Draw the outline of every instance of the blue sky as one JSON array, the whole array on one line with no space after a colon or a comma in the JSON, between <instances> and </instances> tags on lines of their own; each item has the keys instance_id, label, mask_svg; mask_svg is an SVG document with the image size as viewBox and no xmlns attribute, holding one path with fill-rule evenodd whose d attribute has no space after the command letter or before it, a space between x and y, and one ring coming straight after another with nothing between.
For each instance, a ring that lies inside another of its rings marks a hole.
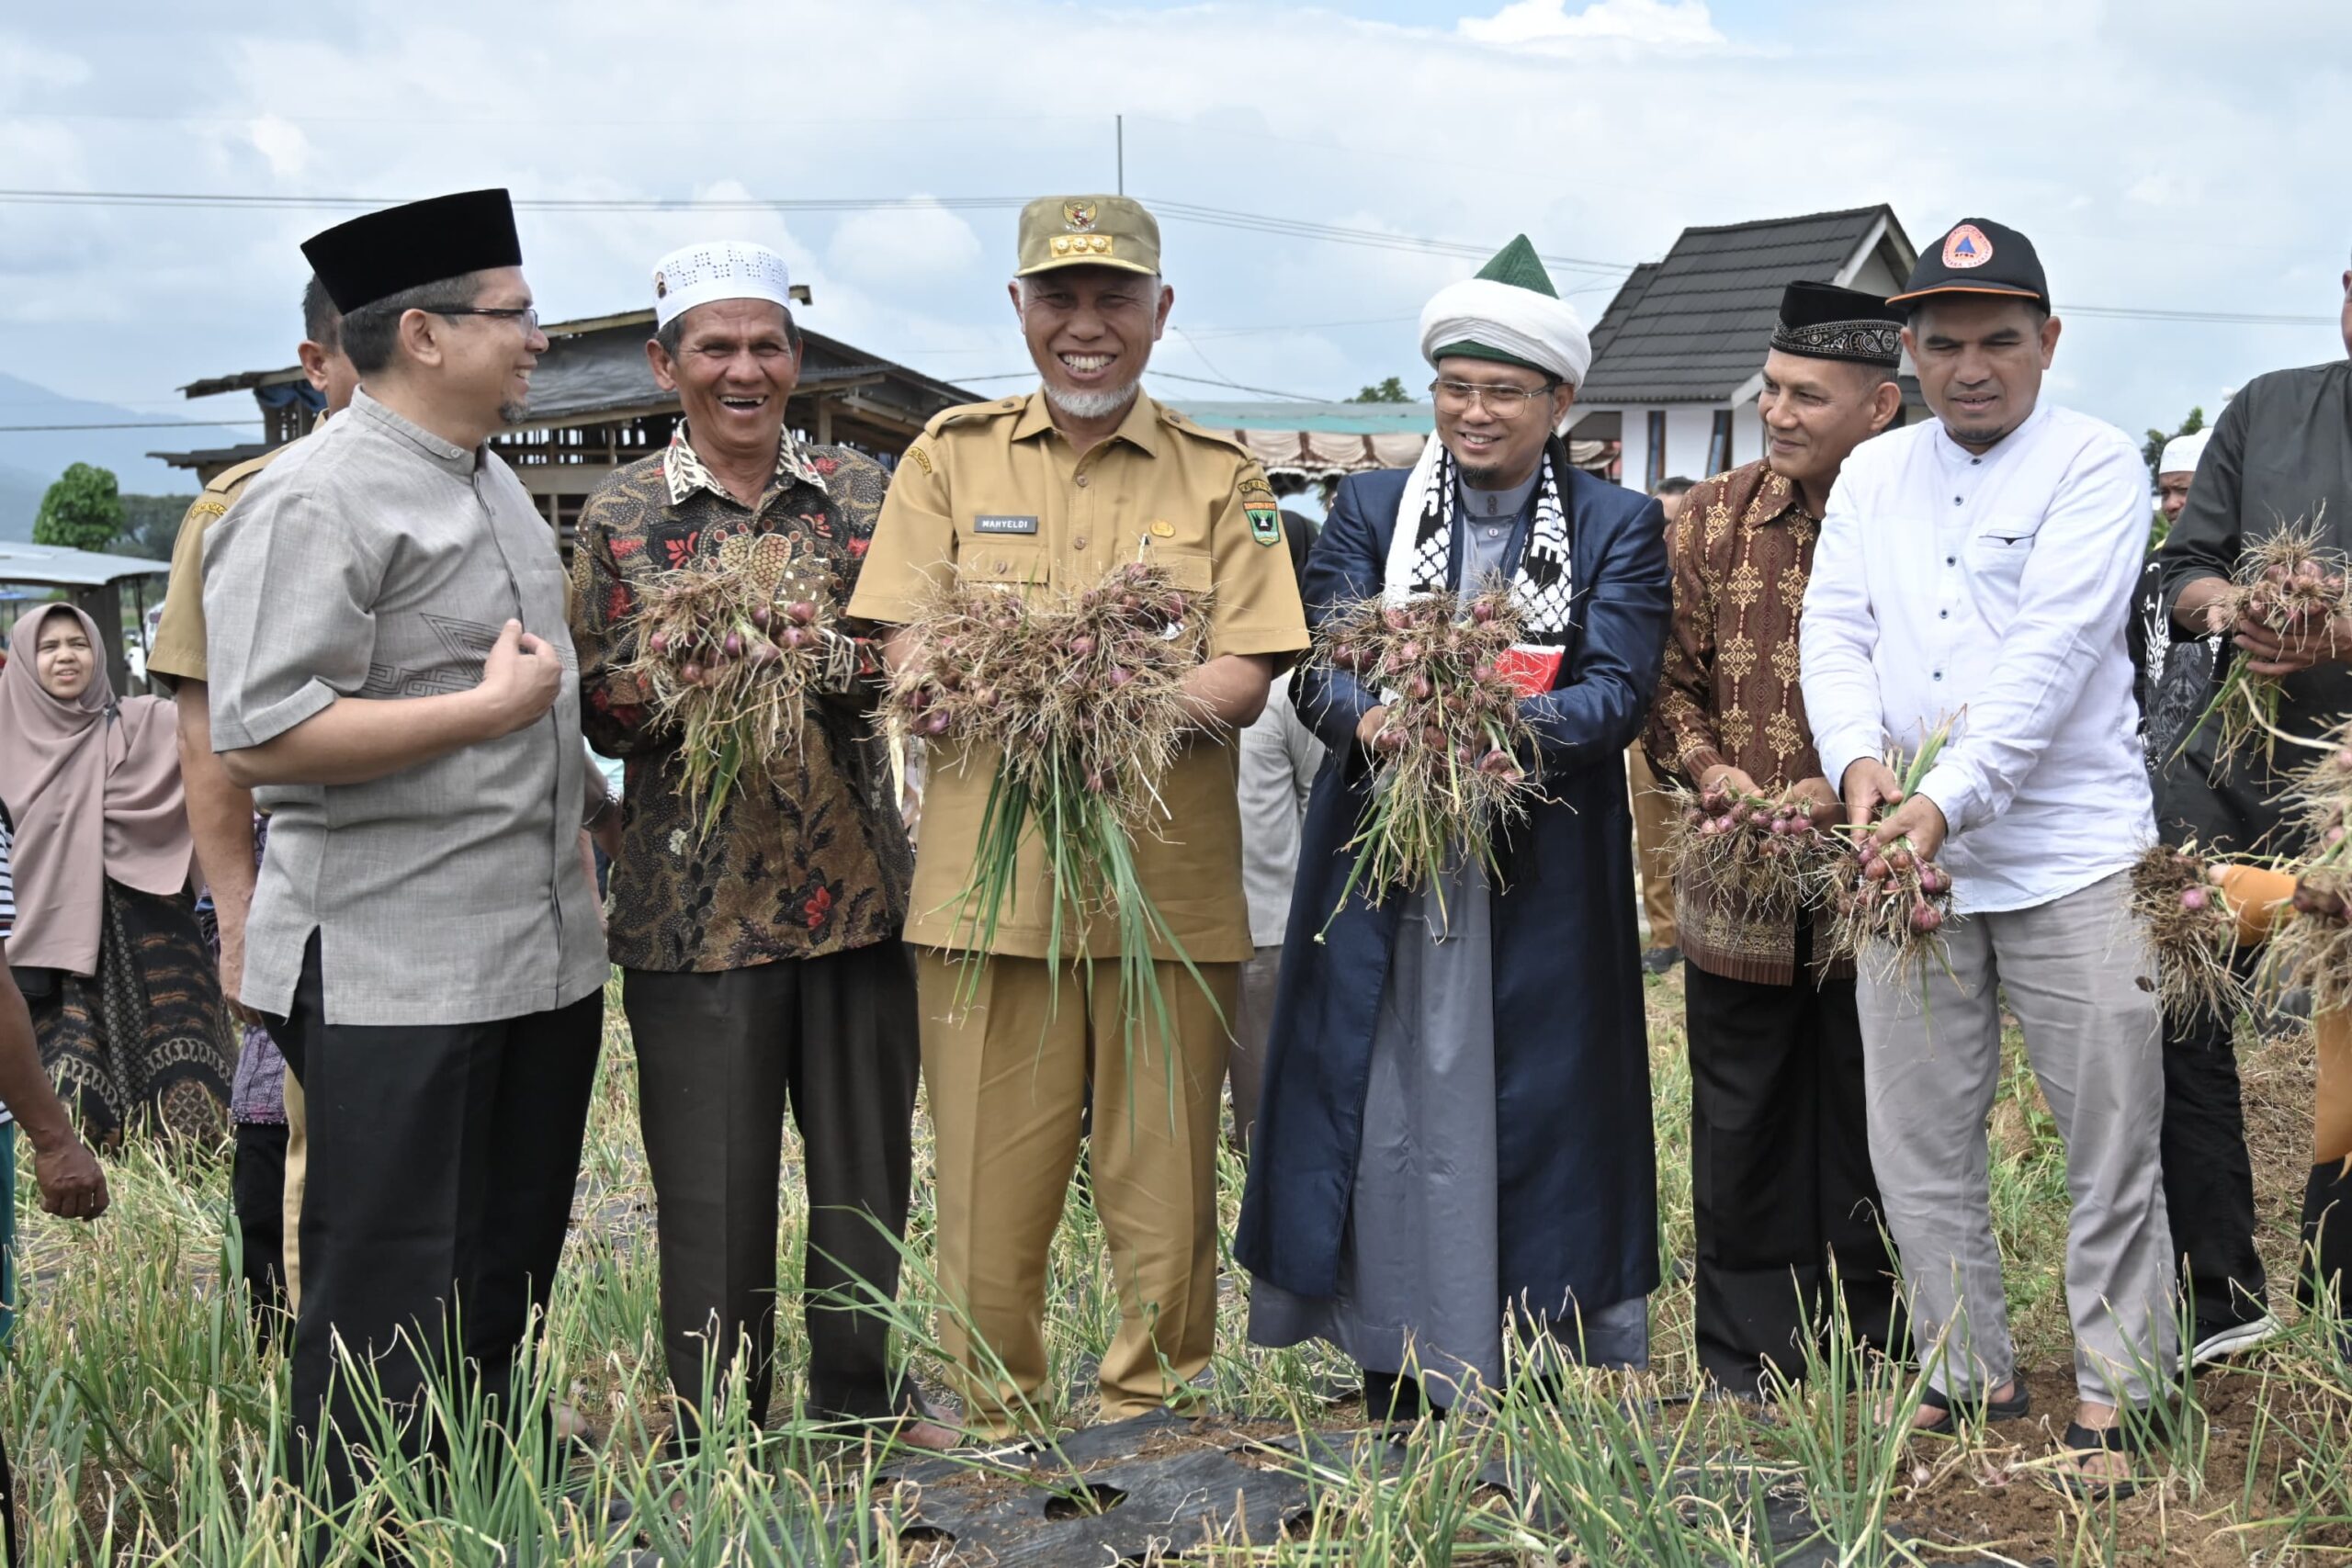
<instances>
[{"instance_id":1,"label":"blue sky","mask_svg":"<svg viewBox=\"0 0 2352 1568\"><path fill-rule=\"evenodd\" d=\"M1127 115L1127 188L1148 198L1493 247L1524 229L1544 252L1621 265L1660 255L1682 227L1887 201L1921 243L1962 215L1993 215L2036 238L2062 302L2334 318L2352 228L2342 149L2352 145L2352 6L2250 0L2217 13L2190 0L1993 0L1930 10L1850 0L1476 0L1453 5L1342 0L1325 5L984 0L572 0L569 5L356 0L303 8L133 1L0 18L0 187L399 197L499 182L537 197L1011 198L1111 184L1113 115ZM68 393L164 412L232 412L178 401L172 389L197 377L288 360L302 273L296 244L333 212L0 205L0 367ZM988 392L1015 385L1024 364L1004 299L1012 212L931 207L910 211L526 214L528 270L549 315L589 315L643 303L651 259L689 240L740 234L778 245L817 293L809 326ZM1410 320L1430 290L1475 264L1453 258L1168 220L1176 323L1155 368L1325 397L1392 374L1419 378ZM2334 329L2081 319L2062 341L2052 394L2133 430L2207 406L2261 369L2340 355ZM1564 272L1562 288L1597 318L1616 275Z\"/></svg>"}]
</instances>

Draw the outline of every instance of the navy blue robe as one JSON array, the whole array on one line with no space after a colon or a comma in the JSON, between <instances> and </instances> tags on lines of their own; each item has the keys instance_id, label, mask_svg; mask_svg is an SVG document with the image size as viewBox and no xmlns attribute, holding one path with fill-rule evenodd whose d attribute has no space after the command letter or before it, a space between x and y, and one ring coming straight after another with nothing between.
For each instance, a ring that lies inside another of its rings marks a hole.
<instances>
[{"instance_id":1,"label":"navy blue robe","mask_svg":"<svg viewBox=\"0 0 2352 1568\"><path fill-rule=\"evenodd\" d=\"M1492 893L1501 1272L1505 1299L1551 1304L1571 1297L1586 1311L1651 1292L1657 1281L1655 1159L1624 750L1640 730L1659 675L1671 602L1662 513L1657 501L1579 471L1566 487L1575 608L1571 636L1553 690L1525 705L1539 735L1545 795L1500 844L1500 886ZM1374 770L1354 730L1377 696L1354 679L1319 665L1301 665L1295 690L1297 711L1330 749L1308 806L1235 1256L1252 1273L1307 1297L1334 1292L1357 1160L1374 1026L1396 930L1395 892L1382 909L1360 888L1333 920ZM1345 479L1306 568L1307 616L1379 592L1407 471L1388 469Z\"/></svg>"}]
</instances>

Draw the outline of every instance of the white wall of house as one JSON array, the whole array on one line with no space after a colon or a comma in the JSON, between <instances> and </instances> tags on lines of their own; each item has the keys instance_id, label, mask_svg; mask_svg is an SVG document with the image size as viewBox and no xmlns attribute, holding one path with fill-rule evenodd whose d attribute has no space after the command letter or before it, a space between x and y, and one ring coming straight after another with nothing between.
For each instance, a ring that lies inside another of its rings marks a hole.
<instances>
[{"instance_id":1,"label":"white wall of house","mask_svg":"<svg viewBox=\"0 0 2352 1568\"><path fill-rule=\"evenodd\" d=\"M1885 246L1882 245L1872 249L1846 286L1862 291L1886 297L1899 291L1905 280L1890 265L1884 254Z\"/></svg>"},{"instance_id":2,"label":"white wall of house","mask_svg":"<svg viewBox=\"0 0 2352 1568\"><path fill-rule=\"evenodd\" d=\"M1732 448L1727 467L1737 467L1764 457L1764 433L1758 403L1753 398L1736 406L1734 411Z\"/></svg>"},{"instance_id":3,"label":"white wall of house","mask_svg":"<svg viewBox=\"0 0 2352 1568\"><path fill-rule=\"evenodd\" d=\"M1712 476L1707 461L1717 404L1618 405L1579 405L1576 419L1593 412L1616 411L1622 415L1622 482L1632 488L1645 488L1648 472L1650 413L1660 411L1666 414L1665 476L1680 475L1695 480ZM1732 408L1731 448L1724 468L1736 467L1765 456L1765 436L1758 403L1751 396Z\"/></svg>"}]
</instances>

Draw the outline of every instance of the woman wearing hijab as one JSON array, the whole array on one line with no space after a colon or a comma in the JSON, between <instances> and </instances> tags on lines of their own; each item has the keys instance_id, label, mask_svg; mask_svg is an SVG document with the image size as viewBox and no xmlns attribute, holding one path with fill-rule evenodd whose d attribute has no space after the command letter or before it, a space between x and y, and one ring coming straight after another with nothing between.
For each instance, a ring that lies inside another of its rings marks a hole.
<instances>
[{"instance_id":1,"label":"woman wearing hijab","mask_svg":"<svg viewBox=\"0 0 2352 1568\"><path fill-rule=\"evenodd\" d=\"M117 1146L127 1129L149 1123L171 1134L209 1140L221 1135L235 1049L213 964L198 924L188 887L193 849L177 764L174 709L160 698L117 699L103 665L95 624L76 607L39 605L21 620L14 644L17 654L0 673L0 794L16 821L15 872L17 918L7 957L29 1001L42 1060L95 1143Z\"/></svg>"}]
</instances>

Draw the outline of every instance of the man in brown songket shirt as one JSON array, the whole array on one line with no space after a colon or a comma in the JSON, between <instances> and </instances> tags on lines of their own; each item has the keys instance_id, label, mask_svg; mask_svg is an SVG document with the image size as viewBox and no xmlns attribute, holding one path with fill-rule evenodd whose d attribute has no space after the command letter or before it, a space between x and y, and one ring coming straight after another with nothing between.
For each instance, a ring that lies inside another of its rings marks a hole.
<instances>
[{"instance_id":1,"label":"man in brown songket shirt","mask_svg":"<svg viewBox=\"0 0 2352 1568\"><path fill-rule=\"evenodd\" d=\"M782 1124L788 1105L802 1136L809 1212L803 1249L811 1417L894 1427L900 1440L934 1448L953 1442L891 1373L883 1305L894 1297L909 1194L920 1044L911 961L901 942L912 863L883 743L870 718L879 665L868 644L831 632L797 744L774 767L746 766L711 818L684 786L678 726L657 716L628 667L639 652L630 621L650 581L676 568L728 566L751 538L788 547L802 592L845 604L865 552L888 478L875 461L841 447L802 444L785 424L802 355L784 258L762 245L710 242L665 255L653 275L658 330L647 351L658 384L678 393L684 416L667 448L616 472L583 508L574 561L572 633L581 661L584 732L596 749L627 760L621 848L612 869L608 938L638 1056L642 1131L656 1193L664 1347L683 1438L700 1433L740 1355L752 1423L764 1419L772 1384Z\"/></svg>"},{"instance_id":2,"label":"man in brown songket shirt","mask_svg":"<svg viewBox=\"0 0 2352 1568\"><path fill-rule=\"evenodd\" d=\"M1823 964L1812 918L1767 916L1687 875L1677 887L1692 1087L1692 1177L1696 1245L1696 1337L1702 1369L1724 1390L1747 1397L1768 1393L1770 1372L1801 1378L1807 1348L1828 1325L1832 1269L1856 1340L1891 1347L1899 1336L1891 1261L1883 1240L1868 1145L1860 1041L1851 964ZM1900 312L1869 294L1804 281L1788 287L1764 367L1760 404L1768 457L1707 479L1691 490L1672 531L1673 623L1645 745L1660 771L1702 789L1719 784L1757 794L1798 789L1826 824L1841 815L1834 785L1821 775L1799 686L1797 625L1822 516L1847 454L1899 418Z\"/></svg>"}]
</instances>

